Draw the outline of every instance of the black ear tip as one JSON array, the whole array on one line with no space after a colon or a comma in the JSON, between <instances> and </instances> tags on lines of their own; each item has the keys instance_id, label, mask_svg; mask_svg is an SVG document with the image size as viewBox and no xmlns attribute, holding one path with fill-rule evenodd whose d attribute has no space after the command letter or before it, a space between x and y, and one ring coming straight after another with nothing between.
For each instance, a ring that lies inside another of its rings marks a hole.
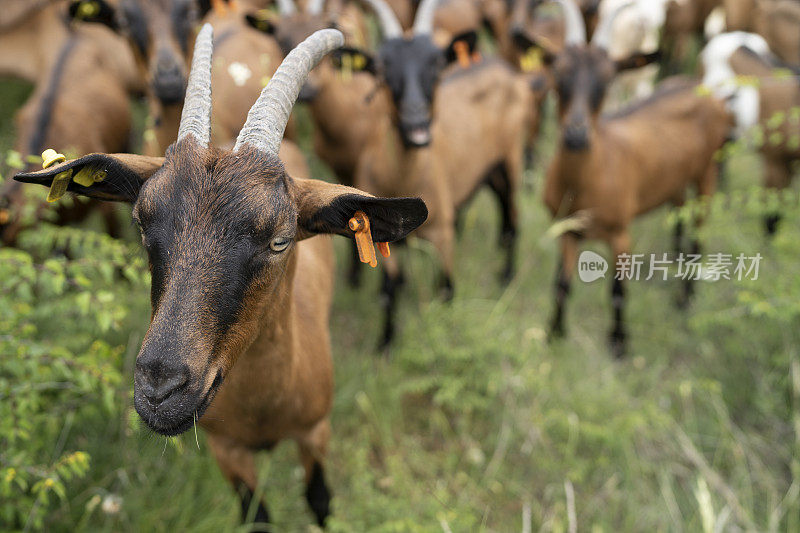
<instances>
[{"instance_id":1,"label":"black ear tip","mask_svg":"<svg viewBox=\"0 0 800 533\"><path fill-rule=\"evenodd\" d=\"M427 220L428 214L427 204L420 198L411 198L409 203L410 221L415 229L421 225Z\"/></svg>"},{"instance_id":2,"label":"black ear tip","mask_svg":"<svg viewBox=\"0 0 800 533\"><path fill-rule=\"evenodd\" d=\"M40 177L37 181L37 172L21 172L12 177L15 181L23 183L42 183L43 181Z\"/></svg>"},{"instance_id":3,"label":"black ear tip","mask_svg":"<svg viewBox=\"0 0 800 533\"><path fill-rule=\"evenodd\" d=\"M401 216L399 227L396 235L393 235L393 240L399 240L405 237L423 224L428 219L428 210L425 203L422 199L415 197L407 198L396 199L397 204L396 209Z\"/></svg>"}]
</instances>

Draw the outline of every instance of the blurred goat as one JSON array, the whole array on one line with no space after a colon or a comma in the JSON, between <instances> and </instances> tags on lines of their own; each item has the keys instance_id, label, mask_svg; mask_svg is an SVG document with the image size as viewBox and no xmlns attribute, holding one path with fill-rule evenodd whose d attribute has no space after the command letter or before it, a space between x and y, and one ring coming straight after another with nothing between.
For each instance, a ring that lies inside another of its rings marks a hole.
<instances>
[{"instance_id":1,"label":"blurred goat","mask_svg":"<svg viewBox=\"0 0 800 533\"><path fill-rule=\"evenodd\" d=\"M180 119L187 74L188 54L194 29L202 14L199 10L195 0L121 0L117 3L109 0L71 0L69 10L71 17L75 19L103 24L127 38L137 62L141 80L145 81L150 118L154 127L152 131L146 132L144 150L148 155L160 154L174 141Z\"/></svg>"},{"instance_id":2,"label":"blurred goat","mask_svg":"<svg viewBox=\"0 0 800 533\"><path fill-rule=\"evenodd\" d=\"M37 86L33 94L16 115L17 137L15 147L18 153L39 155L45 148L53 148L68 153L119 152L127 149L131 131L131 117L126 89L114 72L113 64L109 65L107 51L102 48L102 43L95 40L91 32L75 31L70 30L50 70ZM4 222L0 228L2 242L7 245L14 244L20 231L25 227L25 217L21 215L28 205L20 183L10 181L4 183L0 191ZM57 223L79 222L90 214L94 206L102 212L109 234L117 237L119 229L114 206L92 200L59 207L57 214ZM37 219L46 204L41 204L35 210Z\"/></svg>"},{"instance_id":3,"label":"blurred goat","mask_svg":"<svg viewBox=\"0 0 800 533\"><path fill-rule=\"evenodd\" d=\"M770 48L778 58L796 67L800 67L800 2L796 0L758 0L756 8L754 30L765 38Z\"/></svg>"},{"instance_id":4,"label":"blurred goat","mask_svg":"<svg viewBox=\"0 0 800 533\"><path fill-rule=\"evenodd\" d=\"M503 277L508 280L513 274L517 227L515 195L521 180L524 133L529 94L524 80L502 61L488 60L442 75L447 62L455 62L457 42L476 43L474 34L457 37L446 51L433 44L431 36L436 0L424 0L420 5L412 33L404 36L399 22L383 0L368 0L379 19L384 39L377 56L373 59L364 51L372 71L388 88L389 112L372 117L374 129L356 170L356 186L382 196L422 196L430 210L430 219L416 234L434 244L442 264L442 288L446 298L452 295L455 212L484 184L488 184L499 198L502 209L501 241L506 253ZM382 341L386 346L393 338L396 295L401 279L400 269L393 256L385 261L386 273L383 290L385 297L386 319Z\"/></svg>"},{"instance_id":5,"label":"blurred goat","mask_svg":"<svg viewBox=\"0 0 800 533\"><path fill-rule=\"evenodd\" d=\"M561 263L557 277L555 313L552 324L552 335L564 335L564 309L577 259L578 246L581 239L602 239L610 245L615 265L631 248L630 225L636 217L666 203L681 204L690 185L696 185L699 195L710 195L714 192L717 170L712 157L726 140L730 119L722 103L711 97L698 94L693 83L679 80L666 84L651 98L608 116L601 116L600 111L608 85L617 72L633 67L640 67L650 59L641 54L613 62L607 54L614 16L601 20L591 43L587 43L585 29L579 10L572 0L562 0L566 16L566 48L559 53L547 54L546 60L553 68L559 100L561 138L547 177L544 200L554 218L586 214L580 228L561 236ZM612 351L622 357L626 348L626 330L623 316L625 296L622 273L618 271L612 285L614 324L611 334Z\"/></svg>"},{"instance_id":6,"label":"blurred goat","mask_svg":"<svg viewBox=\"0 0 800 533\"><path fill-rule=\"evenodd\" d=\"M65 43L72 33L66 20L67 6L66 0L6 0L3 4L3 11L0 15L0 76L11 76L37 84L52 70ZM99 51L103 53L106 67L112 69L130 93L141 93L144 87L140 82L133 57L122 39L106 29L97 28L84 32L86 36L97 42Z\"/></svg>"},{"instance_id":7,"label":"blurred goat","mask_svg":"<svg viewBox=\"0 0 800 533\"><path fill-rule=\"evenodd\" d=\"M693 40L703 41L706 27L706 21L713 11L722 5L722 0L669 0L667 4L664 25L661 39L662 41L661 48L664 54L662 65L667 75L680 73L682 68L686 68L690 53Z\"/></svg>"},{"instance_id":8,"label":"blurred goat","mask_svg":"<svg viewBox=\"0 0 800 533\"><path fill-rule=\"evenodd\" d=\"M94 154L40 171L18 175L17 180L47 186L71 172L90 177L104 171L104 179L86 187L70 180L68 190L88 197L133 203L133 216L141 232L152 270L151 320L134 369L134 406L147 427L163 435L181 434L199 421L223 474L238 492L246 517L258 485L254 453L273 448L280 440L291 439L298 443L307 486L305 495L318 524L323 526L330 512L330 493L325 482L323 465L329 440L333 382L328 323L333 285L332 247L329 239L307 239L318 234L354 235L347 223L358 211L369 217L374 241L388 242L403 238L426 219L425 204L418 198L380 199L347 187L287 175L277 153L291 109L310 69L327 53L343 44L342 34L334 30L318 31L288 55L252 108L232 152L211 146L211 94L212 30L208 24L198 34L178 138L162 158L123 154ZM259 500L255 518L263 527L269 520L266 508Z\"/></svg>"},{"instance_id":9,"label":"blurred goat","mask_svg":"<svg viewBox=\"0 0 800 533\"><path fill-rule=\"evenodd\" d=\"M704 82L720 99L724 99L736 120L735 134L738 138L758 130L760 141L756 147L762 156L765 167L764 183L767 187L779 190L785 189L790 185L793 164L800 160L800 84L797 79L797 68L793 73L773 55L763 37L749 33L735 32L717 36L706 46L701 55L705 72ZM765 224L768 234L774 234L781 216L777 212L766 216Z\"/></svg>"}]
</instances>

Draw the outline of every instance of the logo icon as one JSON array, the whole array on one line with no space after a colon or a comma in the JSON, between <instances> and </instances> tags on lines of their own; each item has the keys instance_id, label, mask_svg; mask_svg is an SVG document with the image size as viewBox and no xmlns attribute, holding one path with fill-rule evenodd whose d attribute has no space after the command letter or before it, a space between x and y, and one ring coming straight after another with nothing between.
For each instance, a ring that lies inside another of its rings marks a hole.
<instances>
[{"instance_id":1,"label":"logo icon","mask_svg":"<svg viewBox=\"0 0 800 533\"><path fill-rule=\"evenodd\" d=\"M601 278L605 278L605 275L608 269L608 263L603 257L593 251L585 250L580 254L578 264L578 270L579 278L584 282L589 283Z\"/></svg>"}]
</instances>

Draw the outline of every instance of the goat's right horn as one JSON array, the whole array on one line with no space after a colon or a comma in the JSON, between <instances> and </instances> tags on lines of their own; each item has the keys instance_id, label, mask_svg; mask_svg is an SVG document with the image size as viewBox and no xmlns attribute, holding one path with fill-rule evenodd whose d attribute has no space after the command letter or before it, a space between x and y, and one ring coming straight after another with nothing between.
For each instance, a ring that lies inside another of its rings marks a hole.
<instances>
[{"instance_id":1,"label":"goat's right horn","mask_svg":"<svg viewBox=\"0 0 800 533\"><path fill-rule=\"evenodd\" d=\"M179 142L191 134L200 146L206 147L210 146L212 101L211 97L211 75L213 40L213 27L209 24L205 24L197 35L181 118L177 140Z\"/></svg>"},{"instance_id":2,"label":"goat's right horn","mask_svg":"<svg viewBox=\"0 0 800 533\"><path fill-rule=\"evenodd\" d=\"M309 0L309 1L306 7L306 11L308 14L316 16L321 14L324 8L325 0Z\"/></svg>"},{"instance_id":3,"label":"goat's right horn","mask_svg":"<svg viewBox=\"0 0 800 533\"><path fill-rule=\"evenodd\" d=\"M430 34L433 32L433 26L435 11L439 4L439 0L422 0L418 7L414 21L412 30L415 35Z\"/></svg>"},{"instance_id":4,"label":"goat's right horn","mask_svg":"<svg viewBox=\"0 0 800 533\"><path fill-rule=\"evenodd\" d=\"M607 50L611 43L612 33L614 22L619 14L626 9L633 6L635 2L631 1L615 7L613 11L600 20L592 38L591 42L595 47Z\"/></svg>"},{"instance_id":5,"label":"goat's right horn","mask_svg":"<svg viewBox=\"0 0 800 533\"><path fill-rule=\"evenodd\" d=\"M238 151L246 144L260 151L277 156L288 120L295 102L310 72L326 54L344 45L344 36L339 30L325 29L316 32L307 38L290 52L283 61L249 112L247 119L238 137L233 152Z\"/></svg>"},{"instance_id":6,"label":"goat's right horn","mask_svg":"<svg viewBox=\"0 0 800 533\"><path fill-rule=\"evenodd\" d=\"M289 16L295 14L297 10L296 6L293 0L277 0L278 9L281 16Z\"/></svg>"},{"instance_id":7,"label":"goat's right horn","mask_svg":"<svg viewBox=\"0 0 800 533\"><path fill-rule=\"evenodd\" d=\"M576 45L581 46L587 44L587 39L585 23L579 7L575 4L574 0L555 0L563 7L565 22L565 45Z\"/></svg>"},{"instance_id":8,"label":"goat's right horn","mask_svg":"<svg viewBox=\"0 0 800 533\"><path fill-rule=\"evenodd\" d=\"M400 38L403 34L403 29L392 8L383 0L363 0L368 4L378 17L384 39Z\"/></svg>"}]
</instances>

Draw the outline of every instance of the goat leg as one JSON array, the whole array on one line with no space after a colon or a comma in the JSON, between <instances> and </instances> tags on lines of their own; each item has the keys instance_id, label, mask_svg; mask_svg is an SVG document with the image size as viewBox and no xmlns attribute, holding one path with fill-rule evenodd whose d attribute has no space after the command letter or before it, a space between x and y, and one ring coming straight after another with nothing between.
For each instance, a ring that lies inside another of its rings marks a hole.
<instances>
[{"instance_id":1,"label":"goat leg","mask_svg":"<svg viewBox=\"0 0 800 533\"><path fill-rule=\"evenodd\" d=\"M563 337L565 333L564 318L566 301L569 295L572 277L577 260L578 236L573 233L567 233L561 236L561 261L557 270L555 290L555 308L550 330L549 335L550 340Z\"/></svg>"},{"instance_id":2,"label":"goat leg","mask_svg":"<svg viewBox=\"0 0 800 533\"><path fill-rule=\"evenodd\" d=\"M323 461L326 454L330 435L330 422L326 419L316 425L309 433L307 437L299 441L300 458L304 468L306 485L305 498L319 526L324 528L327 519L331 512L330 502L331 498L331 493L325 481Z\"/></svg>"},{"instance_id":3,"label":"goat leg","mask_svg":"<svg viewBox=\"0 0 800 533\"><path fill-rule=\"evenodd\" d=\"M497 197L501 207L502 223L499 245L506 251L505 265L501 274L501 280L507 284L513 277L516 252L517 222L515 207L513 203L512 186L509 173L505 165L500 165L491 175L488 181L491 188Z\"/></svg>"},{"instance_id":4,"label":"goat leg","mask_svg":"<svg viewBox=\"0 0 800 533\"><path fill-rule=\"evenodd\" d=\"M618 359L623 358L626 354L627 349L626 344L627 335L624 324L624 316L625 292L623 282L615 276L612 282L612 297L613 317L614 323L610 337L610 343L612 354Z\"/></svg>"}]
</instances>

